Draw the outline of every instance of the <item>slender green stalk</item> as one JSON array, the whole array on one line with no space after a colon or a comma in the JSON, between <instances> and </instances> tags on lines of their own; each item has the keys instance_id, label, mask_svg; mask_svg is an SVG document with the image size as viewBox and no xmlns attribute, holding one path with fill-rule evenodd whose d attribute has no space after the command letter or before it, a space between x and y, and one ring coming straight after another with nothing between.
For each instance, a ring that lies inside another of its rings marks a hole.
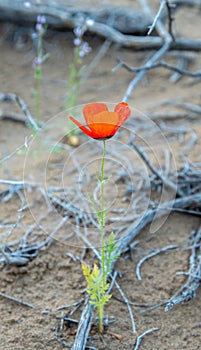
<instances>
[{"instance_id":1,"label":"slender green stalk","mask_svg":"<svg viewBox=\"0 0 201 350\"><path fill-rule=\"evenodd\" d=\"M36 69L35 73L36 83L35 100L36 118L37 122L39 123L41 119L40 111L41 109L41 85L42 71L42 67L40 64Z\"/></svg>"},{"instance_id":2,"label":"slender green stalk","mask_svg":"<svg viewBox=\"0 0 201 350\"><path fill-rule=\"evenodd\" d=\"M84 34L89 26L91 26L93 21L87 20L81 20L74 29L74 33L75 37L73 43L74 41L73 61L69 66L70 74L68 84L68 94L65 106L68 113L68 109L76 106L77 101L79 94L82 81L83 74L85 67L83 64L83 59L91 50L89 45L84 39ZM69 118L68 133L68 139L73 135L75 130L72 123Z\"/></svg>"},{"instance_id":3,"label":"slender green stalk","mask_svg":"<svg viewBox=\"0 0 201 350\"><path fill-rule=\"evenodd\" d=\"M38 123L40 122L41 118L41 101L42 81L42 64L48 59L49 55L48 53L47 53L43 55L43 37L47 29L46 20L45 16L38 16L37 18L36 29L36 33L35 33L37 40L37 56L35 57L33 65L35 69L35 72L36 86L34 95L35 99L35 107L36 119Z\"/></svg>"},{"instance_id":4,"label":"slender green stalk","mask_svg":"<svg viewBox=\"0 0 201 350\"><path fill-rule=\"evenodd\" d=\"M99 324L99 333L102 334L103 332L103 321L104 309L104 305L100 305L98 308L98 312Z\"/></svg>"},{"instance_id":5,"label":"slender green stalk","mask_svg":"<svg viewBox=\"0 0 201 350\"><path fill-rule=\"evenodd\" d=\"M37 59L38 59L36 68L35 69L36 88L35 95L35 103L36 115L36 119L39 124L41 116L40 110L41 108L41 88L42 70L42 42L43 30L41 25L41 30L38 31L38 36L37 55Z\"/></svg>"},{"instance_id":6,"label":"slender green stalk","mask_svg":"<svg viewBox=\"0 0 201 350\"><path fill-rule=\"evenodd\" d=\"M68 96L66 102L66 110L68 113L68 109L76 106L76 104L79 93L81 82L82 62L82 60L79 55L79 51L80 51L79 47L75 47L74 50L73 57L73 61L69 66L70 70L70 74L68 88ZM69 118L68 133L69 137L73 135L74 129L72 122L71 122Z\"/></svg>"},{"instance_id":7,"label":"slender green stalk","mask_svg":"<svg viewBox=\"0 0 201 350\"><path fill-rule=\"evenodd\" d=\"M104 285L106 284L107 276L107 272L105 268L105 219L106 215L105 202L104 196L105 182L105 170L104 166L105 166L106 145L106 142L104 139L103 144L103 151L101 165L101 187L100 191L101 197L100 199L101 205L100 211L101 210L100 216L101 242L101 270L103 282L103 286ZM100 305L98 312L99 314L99 330L101 334L103 331L103 320L104 308L104 304Z\"/></svg>"},{"instance_id":8,"label":"slender green stalk","mask_svg":"<svg viewBox=\"0 0 201 350\"><path fill-rule=\"evenodd\" d=\"M114 253L116 249L115 242L114 233L112 232L107 240L105 240L105 227L106 215L107 211L105 205L105 185L106 181L105 176L105 164L106 146L106 142L104 139L103 144L103 150L101 164L101 172L100 179L98 176L98 180L100 184L100 205L98 209L92 199L91 200L92 205L95 211L97 216L100 229L100 268L95 264L92 270L84 264L82 264L82 269L88 285L88 292L90 296L90 302L97 307L98 312L99 324L99 331L102 335L103 331L104 305L110 300L111 296L108 292L109 286L107 282L107 276L110 271L111 263L118 257Z\"/></svg>"},{"instance_id":9,"label":"slender green stalk","mask_svg":"<svg viewBox=\"0 0 201 350\"><path fill-rule=\"evenodd\" d=\"M101 191L100 189L101 197L100 199L101 205L100 211L101 210L100 216L101 242L101 268L104 282L106 282L105 269L105 265L104 267L105 261L105 248L104 250L105 242L105 219L106 213L104 196L105 180L105 172L104 167L105 163L106 147L106 142L104 139L103 144L103 151L101 165Z\"/></svg>"}]
</instances>

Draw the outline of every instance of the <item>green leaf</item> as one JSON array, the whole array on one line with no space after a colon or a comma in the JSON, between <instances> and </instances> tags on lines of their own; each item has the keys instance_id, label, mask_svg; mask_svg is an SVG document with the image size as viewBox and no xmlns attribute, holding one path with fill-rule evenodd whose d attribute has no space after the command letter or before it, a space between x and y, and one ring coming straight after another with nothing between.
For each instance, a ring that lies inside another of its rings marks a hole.
<instances>
[{"instance_id":1,"label":"green leaf","mask_svg":"<svg viewBox=\"0 0 201 350\"><path fill-rule=\"evenodd\" d=\"M41 75L42 71L41 70L41 65L40 65L36 67L35 72L35 77L38 81L39 80L41 79Z\"/></svg>"},{"instance_id":2,"label":"green leaf","mask_svg":"<svg viewBox=\"0 0 201 350\"><path fill-rule=\"evenodd\" d=\"M49 52L48 54L47 52L46 54L42 56L41 60L41 64L45 62L50 56Z\"/></svg>"}]
</instances>

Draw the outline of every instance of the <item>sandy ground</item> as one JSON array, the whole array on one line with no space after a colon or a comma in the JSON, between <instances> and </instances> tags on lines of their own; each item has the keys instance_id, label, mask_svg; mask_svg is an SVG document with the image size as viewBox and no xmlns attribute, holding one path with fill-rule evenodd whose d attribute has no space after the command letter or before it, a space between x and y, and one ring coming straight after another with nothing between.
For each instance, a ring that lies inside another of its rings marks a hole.
<instances>
[{"instance_id":1,"label":"sandy ground","mask_svg":"<svg viewBox=\"0 0 201 350\"><path fill-rule=\"evenodd\" d=\"M97 349L133 349L138 335L151 328L159 328L155 332L148 335L143 339L140 349L167 350L200 350L201 336L201 325L200 312L201 292L199 288L196 297L188 303L179 305L166 313L163 306L145 313L141 313L146 307L168 300L186 281L186 276L176 272L188 271L189 251L185 249L192 231L198 229L200 222L198 217L175 213L169 215L156 232L151 232L149 227L143 230L137 238L138 243L133 252L132 259L128 253L119 259L116 268L121 274L118 282L130 302L135 319L137 332L133 334L128 311L118 291L114 286L111 300L106 309L106 314L115 318L115 322L110 324L101 341L96 326L92 328L88 344ZM86 286L79 260L75 261L67 254L80 257L83 251L81 242L74 233L75 224L72 220L60 229L49 247L41 250L37 257L24 267L0 265L0 291L33 305L34 309L0 297L0 350L29 350L50 349L59 350L72 345L76 331L77 324L62 325L62 317L74 308L58 310L61 306L70 305L84 298L83 290ZM139 115L154 113L185 112L182 108L163 105L168 101L200 104L200 83L189 77L183 77L174 85L170 80L171 73L160 68L149 72L133 93L129 102L133 110L131 125L146 139L148 149L154 146L154 154L159 156L158 164L165 165L163 149L170 146L178 169L182 163L181 154L185 154L193 162L200 162L200 117L175 118L162 121L172 128L172 132L159 131L159 139L149 129L149 123L141 125L143 120L135 119L135 110L140 110ZM43 65L42 99L42 119L49 127L47 134L43 134L43 141L52 136L55 143L63 137L67 120L64 110L64 103L67 93L69 70L73 50L71 33L63 33L59 37L55 34L46 40L45 47L50 54L50 59ZM105 101L112 104L120 102L133 75L122 69L112 74L112 69L116 64L115 56L121 54L121 58L131 65L139 66L153 53L122 49L112 46L87 79L82 83L78 101L80 105L93 101ZM61 179L67 186L75 186L76 172L69 173L69 167L73 168L68 151L56 153L46 149L43 142L39 146L35 139L27 159L22 152L1 165L1 179L23 180L23 172L29 181L40 181L46 169L46 185L60 186ZM20 95L34 114L33 88L35 83L32 62L35 54L29 41L20 48L6 39L6 30L3 26L0 45L1 57L1 69L0 76L2 93L12 92ZM31 134L31 130L21 123L3 119L0 124L1 155L5 156L23 143L25 138ZM39 194L34 192L25 194L29 207L24 213L19 226L12 234L10 239L21 237L30 226L37 222L47 209ZM177 12L175 23L176 32L193 40L200 37L200 15L197 9L186 8ZM94 145L94 154L86 143L86 137L80 136L80 145L74 152L81 165L86 163L92 175L92 183L87 182L87 188L95 185L95 173L98 165L100 146ZM116 172L116 167L126 165L126 156L131 173L143 164L138 159L132 158L132 151L121 153L120 143L127 144L127 134L125 129L111 144L116 153L114 159L115 170L111 170L109 160L107 171ZM1 202L0 223L8 226L1 229L1 241L5 243L5 232L9 233L11 225L16 221L21 203L19 196L15 195L10 200ZM123 183L118 186L113 199L114 191L108 190L107 200L111 208L119 209L129 207L132 200L125 195L126 187ZM166 252L158 255L144 263L141 270L142 280L137 280L135 271L137 262L144 256L153 250L174 244L178 245L179 249ZM47 216L42 224L43 237L38 227L33 228L34 234L38 233L39 241L55 227L59 215ZM198 135L198 140L191 149L185 150L191 137L188 131L182 141L177 129L183 127L193 130ZM99 38L88 38L93 51L84 60L84 64L88 66L103 43ZM187 68L193 71L200 69L200 54L192 53L192 59ZM1 104L2 114L16 113L22 115L21 111L15 106ZM91 251L87 249L84 260L93 265L95 260ZM93 228L89 227L91 241L96 243L97 235ZM83 304L71 317L79 321ZM54 165L63 164L64 174L69 174L62 180L61 171ZM178 60L169 55L168 61L175 64ZM156 159L150 154L152 161L157 165ZM153 123L159 129L159 120ZM5 191L5 186L1 185L1 192ZM62 128L57 126L61 122Z\"/></svg>"}]
</instances>

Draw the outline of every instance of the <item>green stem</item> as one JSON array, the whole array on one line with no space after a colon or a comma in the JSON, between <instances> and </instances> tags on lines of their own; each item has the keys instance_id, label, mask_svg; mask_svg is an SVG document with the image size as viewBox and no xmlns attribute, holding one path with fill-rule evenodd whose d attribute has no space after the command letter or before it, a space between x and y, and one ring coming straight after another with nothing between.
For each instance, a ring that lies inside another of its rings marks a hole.
<instances>
[{"instance_id":1,"label":"green stem","mask_svg":"<svg viewBox=\"0 0 201 350\"><path fill-rule=\"evenodd\" d=\"M101 210L100 214L100 219L101 239L101 264L102 282L102 286L105 286L107 278L105 266L105 213L105 205L104 194L105 176L105 172L104 168L105 164L106 146L106 142L104 139L103 144L103 151L101 165L101 186L100 193L101 199L100 197L101 206L100 210ZM105 303L101 302L98 310L99 318L99 332L102 333L103 331L103 316L104 304ZM100 298L103 299L104 295L104 291L102 291Z\"/></svg>"},{"instance_id":2,"label":"green stem","mask_svg":"<svg viewBox=\"0 0 201 350\"><path fill-rule=\"evenodd\" d=\"M40 122L40 118L41 100L41 88L42 70L42 62L40 62L41 59L42 61L42 35L43 37L42 31L40 34L39 32L38 40L37 55L39 62L39 64L36 68L35 77L36 75L36 94L35 98L36 108L36 118L38 123Z\"/></svg>"},{"instance_id":3,"label":"green stem","mask_svg":"<svg viewBox=\"0 0 201 350\"><path fill-rule=\"evenodd\" d=\"M105 306L101 305L98 307L98 311L99 325L99 333L102 334L103 330L103 315L104 307Z\"/></svg>"},{"instance_id":4,"label":"green stem","mask_svg":"<svg viewBox=\"0 0 201 350\"><path fill-rule=\"evenodd\" d=\"M73 61L69 66L70 70L70 74L68 88L68 96L66 102L66 109L68 113L68 108L70 108L75 107L79 92L81 81L81 74L80 76L82 64L82 60L79 55L80 48L75 46L74 51ZM71 122L69 118L68 131L68 136L70 137L73 135L74 129L72 122Z\"/></svg>"},{"instance_id":5,"label":"green stem","mask_svg":"<svg viewBox=\"0 0 201 350\"><path fill-rule=\"evenodd\" d=\"M36 73L36 119L39 124L40 121L40 108L41 92L41 76L42 74L41 69L41 65L40 65L35 69L37 70Z\"/></svg>"},{"instance_id":6,"label":"green stem","mask_svg":"<svg viewBox=\"0 0 201 350\"><path fill-rule=\"evenodd\" d=\"M104 194L105 176L104 167L105 163L106 147L106 142L104 139L103 144L103 150L101 166L101 218L100 222L101 230L101 268L103 276L103 280L104 284L106 282L105 269L105 248L104 250L105 242L105 207Z\"/></svg>"}]
</instances>

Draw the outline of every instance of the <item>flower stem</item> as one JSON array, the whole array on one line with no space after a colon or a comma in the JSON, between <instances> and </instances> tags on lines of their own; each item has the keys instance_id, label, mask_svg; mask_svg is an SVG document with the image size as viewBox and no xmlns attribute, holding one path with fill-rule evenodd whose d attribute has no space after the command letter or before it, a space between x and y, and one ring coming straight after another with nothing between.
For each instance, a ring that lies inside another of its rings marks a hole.
<instances>
[{"instance_id":1,"label":"flower stem","mask_svg":"<svg viewBox=\"0 0 201 350\"><path fill-rule=\"evenodd\" d=\"M105 179L105 170L104 168L105 164L106 146L106 142L104 139L103 144L103 151L101 165L101 184L100 195L101 209L100 207L101 212L100 219L101 239L101 267L102 279L103 287L106 283L107 277L107 273L105 267L105 218L106 214L105 205L104 195ZM103 312L104 306L102 302L99 308L99 332L102 333L103 329Z\"/></svg>"},{"instance_id":2,"label":"flower stem","mask_svg":"<svg viewBox=\"0 0 201 350\"><path fill-rule=\"evenodd\" d=\"M40 121L40 113L41 105L40 107L41 97L41 80L42 72L41 65L36 68L36 94L35 98L36 110L36 117L38 124Z\"/></svg>"},{"instance_id":3,"label":"flower stem","mask_svg":"<svg viewBox=\"0 0 201 350\"><path fill-rule=\"evenodd\" d=\"M42 39L43 33L41 30L38 35L38 41L37 54L38 64L35 70L36 86L35 97L36 115L36 119L38 123L40 122L41 112L41 88L42 70Z\"/></svg>"},{"instance_id":4,"label":"flower stem","mask_svg":"<svg viewBox=\"0 0 201 350\"><path fill-rule=\"evenodd\" d=\"M105 163L106 147L106 142L104 139L103 144L103 151L101 165L101 207L101 218L100 222L101 234L101 266L103 277L104 283L105 281L105 265L104 267L105 261L105 252L104 247L105 243L104 238L105 240L105 217L106 213L105 208L104 191L105 179L105 174L104 167Z\"/></svg>"},{"instance_id":5,"label":"flower stem","mask_svg":"<svg viewBox=\"0 0 201 350\"><path fill-rule=\"evenodd\" d=\"M105 306L101 305L98 307L98 311L99 327L99 333L102 334L103 332L103 321L104 307Z\"/></svg>"}]
</instances>

